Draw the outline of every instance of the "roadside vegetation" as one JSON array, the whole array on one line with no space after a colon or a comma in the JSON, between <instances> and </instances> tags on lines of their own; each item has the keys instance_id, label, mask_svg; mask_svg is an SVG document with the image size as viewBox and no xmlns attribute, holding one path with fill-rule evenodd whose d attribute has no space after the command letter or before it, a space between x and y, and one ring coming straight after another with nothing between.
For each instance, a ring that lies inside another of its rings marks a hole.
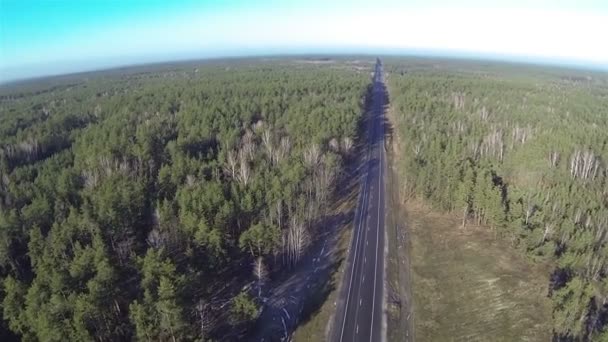
<instances>
[{"instance_id":1,"label":"roadside vegetation","mask_svg":"<svg viewBox=\"0 0 608 342\"><path fill-rule=\"evenodd\" d=\"M445 60L385 60L396 131L402 141L399 161L403 174L400 180L402 197L422 199L436 209L451 212L459 222L414 220L414 229L443 230L439 236L457 235L461 245L451 248L439 245L434 250L422 251L413 269L420 276L425 265L435 258L452 260L450 274L443 274L444 283L436 283L439 272L419 280L429 282L421 288L449 286L462 276L464 285L493 274L500 279L523 277L524 267L517 267L518 261L506 261L493 251L492 240L481 243L469 236L481 227L531 260L553 266L547 272L547 293L536 293L550 298L552 310L550 331L559 341L608 340L607 314L608 310L608 177L608 75L589 71L543 68L531 66ZM462 303L473 300L484 315L501 311L487 309L499 304L498 292L477 293L483 288L462 288ZM456 293L449 298L428 298L421 309L415 299L415 310L437 312L437 308L453 305ZM452 318L467 324L466 304L449 310L463 311ZM467 246L480 251L470 260L462 249ZM486 291L501 284L487 279ZM438 317L423 324L440 324L445 317ZM499 267L504 261L513 273ZM418 298L415 274L413 296ZM516 291L513 298L526 298ZM457 258L462 258L460 267L455 267ZM489 268L495 272L482 273Z\"/></svg>"},{"instance_id":2,"label":"roadside vegetation","mask_svg":"<svg viewBox=\"0 0 608 342\"><path fill-rule=\"evenodd\" d=\"M19 337L24 340L62 341L69 340L208 340L244 337L264 309L264 299L272 281L291 271L314 241L335 190L336 180L352 153L370 75L341 63L293 63L284 60L269 62L247 60L149 67L86 74L2 87L0 95L0 264L3 340Z\"/></svg>"}]
</instances>

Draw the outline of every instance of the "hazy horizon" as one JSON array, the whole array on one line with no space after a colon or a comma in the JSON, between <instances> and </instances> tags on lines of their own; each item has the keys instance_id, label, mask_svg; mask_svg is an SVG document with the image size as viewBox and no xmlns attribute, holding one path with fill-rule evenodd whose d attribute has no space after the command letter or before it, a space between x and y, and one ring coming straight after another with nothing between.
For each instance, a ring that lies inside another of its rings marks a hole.
<instances>
[{"instance_id":1,"label":"hazy horizon","mask_svg":"<svg viewBox=\"0 0 608 342\"><path fill-rule=\"evenodd\" d=\"M608 3L596 1L497 1L492 4L479 1L452 2L439 0L398 2L393 0L365 1L339 1L328 4L318 1L300 1L282 2L273 0L243 1L137 1L123 2L62 0L58 1L5 0L0 3L0 82L150 63L229 57L248 57L278 55L335 54L394 54L499 60L568 66L608 70L608 47L601 44L601 34L608 31Z\"/></svg>"}]
</instances>

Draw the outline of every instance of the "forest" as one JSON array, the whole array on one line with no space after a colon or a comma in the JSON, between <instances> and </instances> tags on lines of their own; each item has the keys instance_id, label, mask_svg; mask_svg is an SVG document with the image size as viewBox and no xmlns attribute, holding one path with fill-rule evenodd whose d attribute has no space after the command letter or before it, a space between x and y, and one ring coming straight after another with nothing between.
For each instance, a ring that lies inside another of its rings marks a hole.
<instances>
[{"instance_id":1,"label":"forest","mask_svg":"<svg viewBox=\"0 0 608 342\"><path fill-rule=\"evenodd\" d=\"M529 258L549 265L550 273L547 295L551 298L553 314L553 333L555 341L608 341L608 73L523 65L447 60L385 59L392 110L396 118L395 127L406 148L398 155L404 170L402 192L406 197L423 199L437 209L454 213L461 219L461 230L473 225L486 227Z\"/></svg>"},{"instance_id":2,"label":"forest","mask_svg":"<svg viewBox=\"0 0 608 342\"><path fill-rule=\"evenodd\" d=\"M352 154L370 80L369 72L342 62L306 63L284 60L236 60L158 66L90 73L0 87L0 266L2 315L0 339L32 341L217 340L245 336L262 309L266 281L294 266L314 240L317 220L334 194L336 181Z\"/></svg>"}]
</instances>

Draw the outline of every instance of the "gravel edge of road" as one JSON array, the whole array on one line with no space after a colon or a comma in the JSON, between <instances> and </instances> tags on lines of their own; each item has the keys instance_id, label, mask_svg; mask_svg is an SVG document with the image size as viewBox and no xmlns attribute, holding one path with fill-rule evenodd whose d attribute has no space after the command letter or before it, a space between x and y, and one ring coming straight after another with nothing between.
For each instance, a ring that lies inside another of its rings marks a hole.
<instances>
[{"instance_id":1,"label":"gravel edge of road","mask_svg":"<svg viewBox=\"0 0 608 342\"><path fill-rule=\"evenodd\" d=\"M407 216L402 202L399 181L399 173L396 155L399 151L399 138L395 123L394 113L389 104L385 117L391 127L392 133L387 151L387 181L389 185L387 189L387 199L389 203L386 207L387 215L386 234L395 234L395 239L386 239L389 250L385 264L387 280L385 285L389 287L385 293L385 300L387 300L387 339L397 333L398 337L394 340L411 342L415 340L414 307L412 291L411 268L411 258L409 254L411 247L410 241L407 235ZM390 286L390 282L394 277L397 282L399 299L402 305L400 312L400 324L392 323L403 328L403 331L388 331L389 310L388 305L389 296L394 289ZM396 259L398 274L392 274L391 263L391 258ZM390 89L387 85L387 91L390 97Z\"/></svg>"}]
</instances>

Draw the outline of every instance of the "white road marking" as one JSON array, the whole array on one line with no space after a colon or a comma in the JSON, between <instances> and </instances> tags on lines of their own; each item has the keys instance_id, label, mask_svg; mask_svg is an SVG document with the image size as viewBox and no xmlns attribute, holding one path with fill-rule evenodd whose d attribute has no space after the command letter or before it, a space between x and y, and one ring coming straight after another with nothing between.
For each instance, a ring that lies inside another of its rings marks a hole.
<instances>
[{"instance_id":1,"label":"white road marking","mask_svg":"<svg viewBox=\"0 0 608 342\"><path fill-rule=\"evenodd\" d=\"M372 144L368 144L368 149L366 159L367 172L363 192L363 200L359 215L359 222L356 237L355 250L353 260L353 264L351 268L351 274L349 283L342 327L339 341L343 340L345 326L348 309L348 305L350 298L358 251L358 245L361 240L361 230L363 222L363 216L368 207L369 195L370 189L374 190L374 184L369 185L370 175L370 166L369 164L372 152ZM378 207L377 237L376 242L376 261L374 265L374 278L375 278L373 287L374 293L372 299L372 317L371 322L372 328L370 332L370 342L373 335L373 326L374 316L373 316L375 301L375 296L377 276L377 263L379 242L378 238L379 230L379 222L380 218L379 214L382 195L382 149L380 149L380 172L378 184L379 184ZM368 246L367 233L370 228L368 222L371 217L371 213L368 213L366 221L367 229L365 230L364 239ZM370 132L373 134L374 124L373 116L369 123ZM354 322L357 323L358 311L358 307L355 312L355 317ZM359 326L356 323L356 333L358 336ZM371 114L377 114L377 110L373 110ZM361 286L359 286L358 292L360 292ZM364 275L362 275L362 280L364 280ZM360 297L360 307L362 302ZM364 254L364 262L366 260Z\"/></svg>"},{"instance_id":2,"label":"white road marking","mask_svg":"<svg viewBox=\"0 0 608 342\"><path fill-rule=\"evenodd\" d=\"M365 183L363 189L363 195L360 210L358 214L359 218L359 222L356 237L355 249L354 253L353 261L351 269L351 273L344 312L343 324L342 325L340 337L340 341L344 340L343 339L344 331L348 309L348 305L350 298L353 279L354 273L355 273L356 259L361 233L361 227L363 220L364 209L366 204L368 195L369 179L369 172L367 172L367 176L365 179ZM368 152L366 157L367 161L365 162L366 166L369 161L370 156L370 148L368 145Z\"/></svg>"}]
</instances>

